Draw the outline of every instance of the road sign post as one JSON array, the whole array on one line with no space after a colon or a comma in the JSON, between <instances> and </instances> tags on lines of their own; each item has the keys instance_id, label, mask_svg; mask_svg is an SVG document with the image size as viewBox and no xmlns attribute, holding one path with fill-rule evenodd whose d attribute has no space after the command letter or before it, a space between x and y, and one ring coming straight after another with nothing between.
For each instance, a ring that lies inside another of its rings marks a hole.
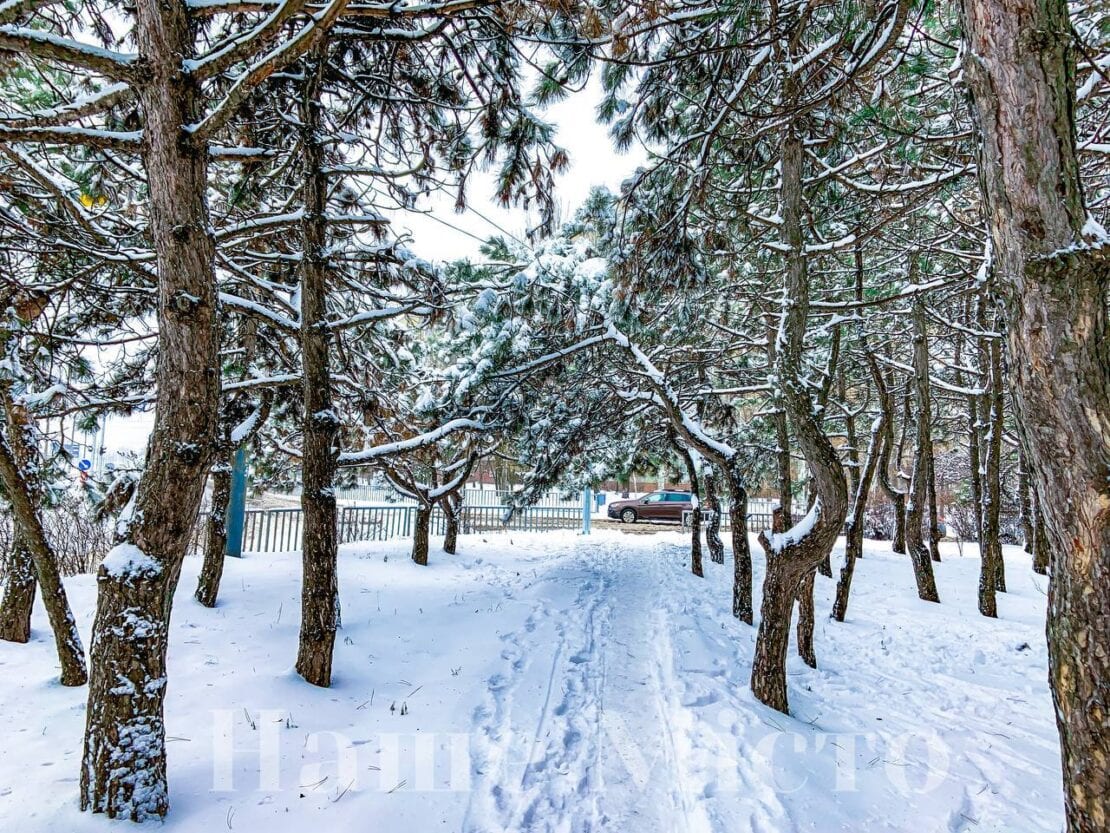
<instances>
[{"instance_id":1,"label":"road sign post","mask_svg":"<svg viewBox=\"0 0 1110 833\"><path fill-rule=\"evenodd\" d=\"M586 535L590 534L592 514L592 505L593 503L592 490L588 485L583 491L583 505L582 528L582 534Z\"/></svg>"}]
</instances>

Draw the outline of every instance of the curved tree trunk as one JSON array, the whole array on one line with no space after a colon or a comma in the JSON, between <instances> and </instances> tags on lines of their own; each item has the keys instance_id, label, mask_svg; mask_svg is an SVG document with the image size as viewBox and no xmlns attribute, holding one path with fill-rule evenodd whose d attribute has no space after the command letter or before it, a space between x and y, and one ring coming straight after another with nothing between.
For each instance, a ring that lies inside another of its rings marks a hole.
<instances>
[{"instance_id":1,"label":"curved tree trunk","mask_svg":"<svg viewBox=\"0 0 1110 833\"><path fill-rule=\"evenodd\" d=\"M1067 831L1071 833L1102 833L1110 820L1110 626L1110 481L1107 477L1110 441L1110 321L1105 304L1110 280L1110 253L1105 245L1092 246L1092 230L1084 203L1075 148L1075 60L1073 35L1066 0L963 0L961 8L966 40L964 68L982 135L978 168L990 230L996 282L1007 312L1007 334L1013 387L1052 552L1047 629L1051 683L1061 741Z\"/></svg>"},{"instance_id":2,"label":"curved tree trunk","mask_svg":"<svg viewBox=\"0 0 1110 833\"><path fill-rule=\"evenodd\" d=\"M334 643L339 617L337 569L337 507L334 492L339 422L332 405L330 366L330 332L326 326L328 293L327 238L327 184L320 124L320 87L324 60L318 49L306 62L300 106L304 217L301 226L303 253L301 261L301 328L303 418L302 505L304 524L302 551L302 613L296 670L307 682L324 687L330 686Z\"/></svg>"},{"instance_id":3,"label":"curved tree trunk","mask_svg":"<svg viewBox=\"0 0 1110 833\"><path fill-rule=\"evenodd\" d=\"M751 689L759 701L780 711L787 712L786 661L791 613L800 582L814 571L836 541L847 511L847 488L839 456L814 416L812 399L802 379L802 352L809 310L809 285L802 227L803 205L802 191L804 156L802 141L795 125L789 125L784 138L781 161L781 210L785 240L788 248L784 302L781 327L782 347L778 356L778 368L787 412L810 474L810 483L816 495L812 509L799 525L770 539L763 532L760 539L768 557L761 613L751 677Z\"/></svg>"},{"instance_id":4,"label":"curved tree trunk","mask_svg":"<svg viewBox=\"0 0 1110 833\"><path fill-rule=\"evenodd\" d=\"M0 600L0 640L21 643L29 642L32 612L37 586L33 561L19 525L13 517L13 537L6 570L7 579L2 600Z\"/></svg>"},{"instance_id":5,"label":"curved tree trunk","mask_svg":"<svg viewBox=\"0 0 1110 833\"><path fill-rule=\"evenodd\" d=\"M212 489L211 511L207 520L203 562L199 577L195 597L200 604L210 608L215 607L223 571L227 542L227 514L231 493L232 480L231 459L225 451L212 467L211 474Z\"/></svg>"},{"instance_id":6,"label":"curved tree trunk","mask_svg":"<svg viewBox=\"0 0 1110 833\"><path fill-rule=\"evenodd\" d=\"M55 555L45 533L39 512L43 502L43 494L36 476L37 466L35 441L31 433L31 417L24 411L12 404L10 388L3 388L3 404L7 436L0 436L0 479L10 500L15 523L22 533L20 537L29 554L54 636L61 669L60 682L66 686L83 686L87 680L84 651L76 624L70 608Z\"/></svg>"}]
</instances>

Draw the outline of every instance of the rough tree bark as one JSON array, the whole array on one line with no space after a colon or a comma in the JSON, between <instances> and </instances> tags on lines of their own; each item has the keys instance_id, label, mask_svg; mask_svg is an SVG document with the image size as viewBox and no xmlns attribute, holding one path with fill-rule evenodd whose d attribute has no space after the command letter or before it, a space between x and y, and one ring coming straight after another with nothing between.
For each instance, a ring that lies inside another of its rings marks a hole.
<instances>
[{"instance_id":1,"label":"rough tree bark","mask_svg":"<svg viewBox=\"0 0 1110 833\"><path fill-rule=\"evenodd\" d=\"M445 518L445 531L443 549L447 554L456 554L460 522L463 503L463 489L458 489L445 494L441 502Z\"/></svg>"},{"instance_id":2,"label":"rough tree bark","mask_svg":"<svg viewBox=\"0 0 1110 833\"><path fill-rule=\"evenodd\" d=\"M1019 443L1019 464L1018 487L1019 508L1020 516L1019 520L1022 530L1024 552L1034 554L1034 524L1032 504L1030 492L1030 476L1027 453L1023 443Z\"/></svg>"},{"instance_id":3,"label":"rough tree bark","mask_svg":"<svg viewBox=\"0 0 1110 833\"><path fill-rule=\"evenodd\" d=\"M1047 575L1049 571L1051 550L1044 515L1036 489L1033 493L1034 506L1033 510L1034 518L1034 534L1033 571L1039 574Z\"/></svg>"},{"instance_id":4,"label":"rough tree bark","mask_svg":"<svg viewBox=\"0 0 1110 833\"><path fill-rule=\"evenodd\" d=\"M232 488L234 458L239 449L251 440L268 418L273 396L272 390L264 390L258 407L248 414L246 410L247 401L239 398L228 404L220 420L220 437L211 471L211 510L206 524L204 557L194 598L205 607L215 607L221 582L228 541L227 521Z\"/></svg>"},{"instance_id":5,"label":"rough tree bark","mask_svg":"<svg viewBox=\"0 0 1110 833\"><path fill-rule=\"evenodd\" d=\"M84 650L76 624L70 608L55 555L43 528L39 511L43 503L43 492L37 476L37 454L30 415L12 403L10 390L5 385L2 389L6 436L0 436L0 478L7 493L20 534L19 538L29 554L54 637L61 668L60 682L66 686L83 686L87 680Z\"/></svg>"},{"instance_id":6,"label":"rough tree bark","mask_svg":"<svg viewBox=\"0 0 1110 833\"><path fill-rule=\"evenodd\" d=\"M1005 592L1004 564L1000 534L1002 437L1004 429L1001 342L999 338L990 338L986 344L987 362L990 384L989 393L984 407L989 415L988 429L984 439L985 463L983 470L983 495L980 548L981 564L978 598L980 614L990 617L997 617L996 591Z\"/></svg>"},{"instance_id":7,"label":"rough tree bark","mask_svg":"<svg viewBox=\"0 0 1110 833\"><path fill-rule=\"evenodd\" d=\"M13 517L13 537L5 572L7 577L3 597L0 601L0 640L21 643L29 642L32 612L37 586L34 566L30 551L26 544L20 525Z\"/></svg>"},{"instance_id":8,"label":"rough tree bark","mask_svg":"<svg viewBox=\"0 0 1110 833\"><path fill-rule=\"evenodd\" d=\"M324 66L323 47L316 47L305 61L304 80L299 100L300 138L303 169L303 200L301 280L301 330L303 419L302 502L304 525L302 549L302 612L296 670L309 684L330 687L334 641L338 623L337 536L337 506L333 488L338 461L337 436L340 424L333 407L331 389L330 350L331 333L326 324L329 268L327 250L327 214L328 182L324 171L325 151L322 140L320 88Z\"/></svg>"},{"instance_id":9,"label":"rough tree bark","mask_svg":"<svg viewBox=\"0 0 1110 833\"><path fill-rule=\"evenodd\" d=\"M414 527L414 535L411 556L414 563L423 566L427 566L429 559L429 547L430 525L434 504L418 498Z\"/></svg>"},{"instance_id":10,"label":"rough tree bark","mask_svg":"<svg viewBox=\"0 0 1110 833\"><path fill-rule=\"evenodd\" d=\"M906 553L906 493L897 488L890 478L890 464L898 446L895 440L895 410L894 395L891 394L889 380L882 376L882 382L876 389L882 414L882 452L878 467L879 487L886 496L895 515L895 533L890 542L890 552Z\"/></svg>"},{"instance_id":11,"label":"rough tree bark","mask_svg":"<svg viewBox=\"0 0 1110 833\"><path fill-rule=\"evenodd\" d=\"M144 558L128 560L118 547L98 572L98 602L92 641L92 666L81 777L81 808L138 821L164 816L168 808L163 707L166 684L166 650L172 601L202 496L215 436L219 378L214 249L206 203L207 147L187 140L182 127L199 121L202 97L194 76L181 70L182 61L193 57L193 33L185 2L136 0L134 36L144 71L135 86L143 124L143 155L148 185L149 228L156 252L159 339L155 425L125 538Z\"/></svg>"},{"instance_id":12,"label":"rough tree bark","mask_svg":"<svg viewBox=\"0 0 1110 833\"><path fill-rule=\"evenodd\" d=\"M925 601L940 602L933 572L930 552L923 539L923 512L927 498L928 461L927 450L931 443L931 428L928 377L929 367L924 308L920 300L916 298L913 307L913 333L914 389L917 407L916 438L908 504L906 508L906 543L911 558L919 598Z\"/></svg>"},{"instance_id":13,"label":"rough tree bark","mask_svg":"<svg viewBox=\"0 0 1110 833\"><path fill-rule=\"evenodd\" d=\"M1087 220L1075 152L1073 35L1066 0L962 0L961 9L967 45L963 64L982 138L978 167L991 236L996 285L1005 306L1012 386L1031 456L1031 468L1053 554L1047 630L1051 681L1061 742L1068 833L1098 833L1110 827L1110 597L1110 317L1105 303L1110 286L1110 261L1103 233Z\"/></svg>"},{"instance_id":14,"label":"rough tree bark","mask_svg":"<svg viewBox=\"0 0 1110 833\"><path fill-rule=\"evenodd\" d=\"M802 353L809 308L809 285L802 227L804 150L796 125L789 125L785 131L781 160L781 210L785 242L789 248L786 260L785 299L779 331L778 366L786 411L808 468L816 498L809 513L799 525L770 539L762 532L760 539L767 555L760 622L750 683L756 699L780 711L787 712L786 661L792 606L802 579L813 572L836 541L847 511L847 489L839 456L814 416L812 398L803 381Z\"/></svg>"},{"instance_id":15,"label":"rough tree bark","mask_svg":"<svg viewBox=\"0 0 1110 833\"><path fill-rule=\"evenodd\" d=\"M691 514L691 572L698 577L704 577L701 542L701 531L700 486L696 463L692 454L683 444L675 443L684 461L690 484L694 510Z\"/></svg>"},{"instance_id":16,"label":"rough tree bark","mask_svg":"<svg viewBox=\"0 0 1110 833\"><path fill-rule=\"evenodd\" d=\"M194 597L201 605L211 608L216 605L223 570L227 541L227 514L232 488L232 465L233 449L221 447L211 468L210 480L212 485L210 513L206 523L204 552L203 561Z\"/></svg>"},{"instance_id":17,"label":"rough tree bark","mask_svg":"<svg viewBox=\"0 0 1110 833\"><path fill-rule=\"evenodd\" d=\"M823 427L833 382L838 373L842 333L839 322L833 328L828 359L825 368L824 379L817 396L817 412L819 416L819 424ZM825 577L832 578L831 547L818 567L818 572ZM814 608L813 595L813 582L809 582L805 601L803 605L807 610L811 618L810 631L812 634L812 616ZM850 468L845 468L846 483L848 483L849 494L852 494ZM816 494L810 489L807 511L811 507ZM810 665L816 668L815 659Z\"/></svg>"},{"instance_id":18,"label":"rough tree bark","mask_svg":"<svg viewBox=\"0 0 1110 833\"><path fill-rule=\"evenodd\" d=\"M721 507L718 478L715 472L710 472L705 479L705 502L710 515L706 525L706 541L711 561L718 564L723 564L725 548L720 536L721 520Z\"/></svg>"},{"instance_id":19,"label":"rough tree bark","mask_svg":"<svg viewBox=\"0 0 1110 833\"><path fill-rule=\"evenodd\" d=\"M752 562L747 524L748 504L748 496L739 471L726 467L730 490L730 499L729 508L734 565L733 578L732 611L734 616L749 625L753 624L754 617L752 583Z\"/></svg>"},{"instance_id":20,"label":"rough tree bark","mask_svg":"<svg viewBox=\"0 0 1110 833\"><path fill-rule=\"evenodd\" d=\"M905 554L906 550L905 516L906 494L894 486L890 476L891 459L895 450L894 415L893 399L886 380L880 373L876 386L883 428L883 438L881 456L878 464L877 473L880 486L890 502L893 509L895 528L891 546L893 552Z\"/></svg>"},{"instance_id":21,"label":"rough tree bark","mask_svg":"<svg viewBox=\"0 0 1110 833\"><path fill-rule=\"evenodd\" d=\"M772 415L772 419L776 440L776 454L775 461L776 483L779 493L779 504L782 508L788 525L792 522L793 515L792 500L792 479L789 428L787 413L780 392L776 392L775 410ZM773 316L768 315L767 323L768 355L768 367L775 368L778 364L778 327Z\"/></svg>"},{"instance_id":22,"label":"rough tree bark","mask_svg":"<svg viewBox=\"0 0 1110 833\"><path fill-rule=\"evenodd\" d=\"M873 422L867 454L864 466L856 482L856 488L847 519L845 550L845 559L838 579L832 615L835 620L841 622L845 621L855 564L861 556L864 536L864 516L872 482L881 457L884 432L881 412L879 417ZM866 357L873 377L877 377L881 385L881 373L873 355L865 348Z\"/></svg>"}]
</instances>

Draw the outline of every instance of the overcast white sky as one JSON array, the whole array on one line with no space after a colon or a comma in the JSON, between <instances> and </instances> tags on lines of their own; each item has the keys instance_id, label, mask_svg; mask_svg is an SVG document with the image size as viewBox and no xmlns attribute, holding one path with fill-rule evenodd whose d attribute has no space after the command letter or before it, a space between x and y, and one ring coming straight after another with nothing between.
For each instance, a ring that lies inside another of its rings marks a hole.
<instances>
[{"instance_id":1,"label":"overcast white sky","mask_svg":"<svg viewBox=\"0 0 1110 833\"><path fill-rule=\"evenodd\" d=\"M543 116L557 126L556 142L569 153L569 170L557 178L557 195L562 219L569 219L594 185L602 185L614 190L647 158L642 149L634 148L626 154L616 154L605 127L596 123L595 114L601 91L594 81L587 88L548 109ZM467 257L478 258L480 242L492 235L502 233L496 226L518 237L534 222L519 209L503 210L493 199L493 178L488 175L474 175L468 193L469 209L460 215L454 211L452 195L442 195L424 207L430 216L415 214L392 218L397 230L407 230L413 237L411 248L419 255L431 261L447 261ZM110 454L130 450L142 452L153 424L153 412L126 417L111 417L105 429L105 445Z\"/></svg>"},{"instance_id":2,"label":"overcast white sky","mask_svg":"<svg viewBox=\"0 0 1110 833\"><path fill-rule=\"evenodd\" d=\"M542 115L557 126L556 142L569 153L570 167L566 173L557 177L557 197L561 210L561 219L569 219L594 185L602 185L616 192L621 182L647 159L643 150L635 147L623 155L614 151L606 127L596 122L595 112L602 93L594 80L584 90L549 108ZM410 215L392 218L398 230L408 230L413 236L413 250L428 260L449 260L478 256L479 243L492 235L501 233L493 224L520 238L528 226L534 224L518 209L506 210L495 204L492 176L473 176L468 192L469 209L461 214L454 213L453 196L444 195L427 206L431 216Z\"/></svg>"}]
</instances>

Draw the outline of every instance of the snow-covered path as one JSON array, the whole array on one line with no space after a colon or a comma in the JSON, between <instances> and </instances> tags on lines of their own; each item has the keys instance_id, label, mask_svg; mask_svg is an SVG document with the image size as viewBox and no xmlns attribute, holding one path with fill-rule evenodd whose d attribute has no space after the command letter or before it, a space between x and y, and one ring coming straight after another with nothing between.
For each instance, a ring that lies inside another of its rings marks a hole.
<instances>
[{"instance_id":1,"label":"snow-covered path","mask_svg":"<svg viewBox=\"0 0 1110 833\"><path fill-rule=\"evenodd\" d=\"M326 691L305 685L290 671L297 631L299 558L294 554L229 562L220 607L203 609L189 598L198 565L189 560L175 609L167 712L172 810L165 829L190 833L218 829L291 833L322 826L327 830L450 831L469 833L624 831L643 833L898 831L1052 831L1062 823L1058 751L1046 682L1043 637L1044 584L1019 550L1007 549L1011 592L1000 598L1000 620L986 621L975 612L976 553L948 548L936 572L942 605L917 601L908 562L876 542L859 565L848 622L827 621L832 581L818 579L817 671L790 658L790 718L755 703L747 686L756 631L730 617L730 565L707 564L705 580L688 574L687 542L674 531L641 537L608 532L585 539L569 535L473 536L456 558L433 552L430 568L409 563L401 543L345 548L341 563L344 626L336 646L336 684ZM104 822L77 812L74 799L85 693L58 687L45 621L37 617L32 645L0 645L0 747L21 754L0 756L0 830L104 830ZM94 582L81 576L68 583L86 636L93 609Z\"/></svg>"}]
</instances>

